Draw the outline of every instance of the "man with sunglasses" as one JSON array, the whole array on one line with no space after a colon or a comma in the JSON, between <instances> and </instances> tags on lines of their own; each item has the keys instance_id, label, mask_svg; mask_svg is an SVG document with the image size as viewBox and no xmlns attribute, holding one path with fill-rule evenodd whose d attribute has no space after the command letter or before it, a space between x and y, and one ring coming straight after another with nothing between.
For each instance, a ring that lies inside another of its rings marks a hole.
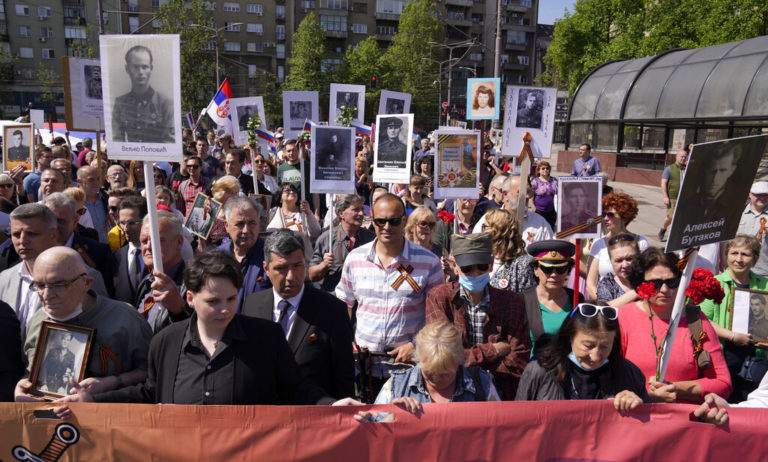
<instances>
[{"instance_id":1,"label":"man with sunglasses","mask_svg":"<svg viewBox=\"0 0 768 462\"><path fill-rule=\"evenodd\" d=\"M181 182L178 188L178 192L183 201L187 217L192 209L197 195L199 192L210 196L210 182L202 174L202 161L200 157L196 156L192 156L185 160L185 165L189 178Z\"/></svg>"},{"instance_id":2,"label":"man with sunglasses","mask_svg":"<svg viewBox=\"0 0 768 462\"><path fill-rule=\"evenodd\" d=\"M503 399L514 400L518 383L530 357L531 345L526 319L523 299L515 292L490 287L490 272L493 261L491 236L487 233L464 236L452 235L451 246L459 279L439 286L429 292L426 307L426 324L441 321L452 322L461 335L465 354L465 367L476 365L493 373L497 385L503 392Z\"/></svg>"},{"instance_id":3,"label":"man with sunglasses","mask_svg":"<svg viewBox=\"0 0 768 462\"><path fill-rule=\"evenodd\" d=\"M432 252L406 240L404 232L407 219L403 200L389 192L380 196L373 205L373 220L377 238L372 242L351 251L344 262L341 279L336 288L336 296L347 304L350 316L353 317L353 308L357 302L355 340L358 346L378 355L374 356L373 381L373 392L377 393L389 377L392 366L382 364L383 354L397 362L409 361L414 349L413 338L424 325L426 293L443 282L444 275L440 261Z\"/></svg>"}]
</instances>

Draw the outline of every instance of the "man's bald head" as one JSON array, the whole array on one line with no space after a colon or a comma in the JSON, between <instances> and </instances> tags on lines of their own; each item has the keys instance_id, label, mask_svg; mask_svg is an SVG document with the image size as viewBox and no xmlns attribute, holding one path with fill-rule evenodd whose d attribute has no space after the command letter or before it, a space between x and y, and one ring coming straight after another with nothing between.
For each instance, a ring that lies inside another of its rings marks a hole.
<instances>
[{"instance_id":1,"label":"man's bald head","mask_svg":"<svg viewBox=\"0 0 768 462\"><path fill-rule=\"evenodd\" d=\"M68 270L72 274L79 274L87 271L86 265L79 253L71 248L63 246L54 246L40 253L36 261L34 273L37 276L38 267L42 267L49 264L54 265L60 265Z\"/></svg>"},{"instance_id":2,"label":"man's bald head","mask_svg":"<svg viewBox=\"0 0 768 462\"><path fill-rule=\"evenodd\" d=\"M385 202L395 204L399 204L400 208L402 211L402 215L405 215L406 211L405 210L405 206L401 198L395 194L389 193L385 193L378 197L375 201L373 205L374 215L375 217L375 212L377 208L377 204Z\"/></svg>"},{"instance_id":3,"label":"man's bald head","mask_svg":"<svg viewBox=\"0 0 768 462\"><path fill-rule=\"evenodd\" d=\"M67 320L77 315L77 308L83 306L90 288L93 283L93 278L88 275L86 266L81 256L71 248L58 246L46 250L39 255L35 262L33 270L33 280L44 309L51 318L61 321Z\"/></svg>"}]
</instances>

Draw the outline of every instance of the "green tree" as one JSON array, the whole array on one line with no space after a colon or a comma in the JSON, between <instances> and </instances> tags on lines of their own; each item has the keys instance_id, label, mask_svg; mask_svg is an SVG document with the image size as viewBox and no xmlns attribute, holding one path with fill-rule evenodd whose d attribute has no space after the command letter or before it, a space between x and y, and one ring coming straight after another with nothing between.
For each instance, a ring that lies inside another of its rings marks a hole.
<instances>
[{"instance_id":1,"label":"green tree","mask_svg":"<svg viewBox=\"0 0 768 462\"><path fill-rule=\"evenodd\" d=\"M382 52L375 37L371 35L354 46L349 46L343 58L343 63L339 81L354 84L360 84L365 85L370 83L371 76L379 77L382 73L383 66L382 61ZM375 115L377 111L377 105L380 97L381 89L379 88L374 89L368 88L365 93L366 101L365 114Z\"/></svg>"},{"instance_id":2,"label":"green tree","mask_svg":"<svg viewBox=\"0 0 768 462\"><path fill-rule=\"evenodd\" d=\"M189 110L196 114L208 104L216 89L215 69L216 64L214 51L202 51L212 49L211 45L216 46L213 30L214 22L213 10L206 9L210 3L202 0L171 0L166 4L161 6L158 10L156 17L161 23L160 33L167 34L180 34L181 93L183 110ZM202 27L190 27L189 24L196 24Z\"/></svg>"},{"instance_id":3,"label":"green tree","mask_svg":"<svg viewBox=\"0 0 768 462\"><path fill-rule=\"evenodd\" d=\"M436 114L437 92L438 88L432 84L438 76L437 54L429 44L431 42L442 43L444 37L435 2L431 0L413 0L406 5L401 14L397 31L390 46L383 55L381 60L383 77L378 84L384 88L413 94L411 108L418 123L422 123L427 119L433 119Z\"/></svg>"},{"instance_id":4,"label":"green tree","mask_svg":"<svg viewBox=\"0 0 768 462\"><path fill-rule=\"evenodd\" d=\"M322 60L325 54L325 30L318 22L314 13L310 12L302 21L293 37L291 56L287 62L289 70L282 89L287 90L299 91L306 90L327 91L328 81L322 70Z\"/></svg>"}]
</instances>

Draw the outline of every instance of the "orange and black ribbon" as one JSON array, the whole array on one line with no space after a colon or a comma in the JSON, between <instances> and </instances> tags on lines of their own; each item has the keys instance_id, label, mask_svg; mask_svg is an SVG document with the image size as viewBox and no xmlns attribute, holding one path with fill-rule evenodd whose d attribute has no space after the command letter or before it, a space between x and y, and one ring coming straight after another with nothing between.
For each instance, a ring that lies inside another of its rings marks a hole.
<instances>
[{"instance_id":1,"label":"orange and black ribbon","mask_svg":"<svg viewBox=\"0 0 768 462\"><path fill-rule=\"evenodd\" d=\"M530 159L532 166L534 163L534 156L531 147L531 143L533 139L532 135L527 131L523 136L523 147L519 156L518 155L517 164L521 165L526 156Z\"/></svg>"},{"instance_id":2,"label":"orange and black ribbon","mask_svg":"<svg viewBox=\"0 0 768 462\"><path fill-rule=\"evenodd\" d=\"M678 262L678 269L682 272L685 268L693 252L699 250L699 247L694 247L686 250L685 254L683 256Z\"/></svg>"},{"instance_id":3,"label":"orange and black ribbon","mask_svg":"<svg viewBox=\"0 0 768 462\"><path fill-rule=\"evenodd\" d=\"M152 296L149 296L144 299L143 304L143 311L140 312L140 315L147 319L148 319L150 309L154 306L155 302Z\"/></svg>"},{"instance_id":4,"label":"orange and black ribbon","mask_svg":"<svg viewBox=\"0 0 768 462\"><path fill-rule=\"evenodd\" d=\"M107 375L109 369L108 366L108 360L111 359L115 364L115 376L122 372L119 360L116 355L112 352L110 348L103 344L99 345L99 355L101 363L101 375L102 377Z\"/></svg>"},{"instance_id":5,"label":"orange and black ribbon","mask_svg":"<svg viewBox=\"0 0 768 462\"><path fill-rule=\"evenodd\" d=\"M765 217L761 217L759 221L760 221L760 227L759 232L757 238L758 240L762 240L763 235L766 230L766 224L768 221Z\"/></svg>"},{"instance_id":6,"label":"orange and black ribbon","mask_svg":"<svg viewBox=\"0 0 768 462\"><path fill-rule=\"evenodd\" d=\"M413 266L404 267L401 263L397 268L400 273L400 275L391 286L395 290L397 290L401 284L406 280L412 288L417 294L421 289L414 279L412 278L410 274L413 270Z\"/></svg>"},{"instance_id":7,"label":"orange and black ribbon","mask_svg":"<svg viewBox=\"0 0 768 462\"><path fill-rule=\"evenodd\" d=\"M556 234L556 239L562 239L572 235L578 233L599 223L603 222L603 215L591 218L584 222L566 229Z\"/></svg>"}]
</instances>

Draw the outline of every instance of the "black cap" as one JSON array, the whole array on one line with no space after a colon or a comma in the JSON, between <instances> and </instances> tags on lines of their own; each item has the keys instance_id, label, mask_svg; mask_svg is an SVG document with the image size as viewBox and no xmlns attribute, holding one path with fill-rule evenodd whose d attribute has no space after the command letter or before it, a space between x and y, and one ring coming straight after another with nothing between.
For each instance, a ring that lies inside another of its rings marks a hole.
<instances>
[{"instance_id":1,"label":"black cap","mask_svg":"<svg viewBox=\"0 0 768 462\"><path fill-rule=\"evenodd\" d=\"M391 117L393 118L388 118L384 120L382 125L385 127L396 126L396 128L398 128L402 127L403 123L402 119L395 117Z\"/></svg>"}]
</instances>

